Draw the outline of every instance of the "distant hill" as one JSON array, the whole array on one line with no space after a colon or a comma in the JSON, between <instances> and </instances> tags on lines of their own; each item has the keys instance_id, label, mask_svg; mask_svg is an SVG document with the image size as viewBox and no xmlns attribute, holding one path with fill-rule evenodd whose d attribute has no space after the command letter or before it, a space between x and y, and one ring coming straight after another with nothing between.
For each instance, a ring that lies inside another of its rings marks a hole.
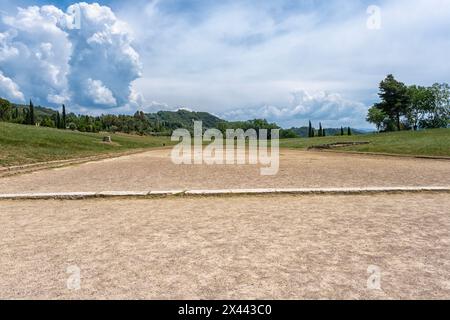
<instances>
[{"instance_id":1,"label":"distant hill","mask_svg":"<svg viewBox=\"0 0 450 320\"><path fill-rule=\"evenodd\" d=\"M302 127L298 128L294 127L290 129L301 137L308 137L309 128L307 127ZM339 128L325 128L325 132L327 136L331 136L340 135L341 133L341 129ZM363 130L353 129L352 127L352 134L357 135L365 134L367 132L361 131ZM344 130L345 134L347 134L347 127L345 127ZM315 128L317 133L318 128Z\"/></svg>"},{"instance_id":2,"label":"distant hill","mask_svg":"<svg viewBox=\"0 0 450 320\"><path fill-rule=\"evenodd\" d=\"M203 121L203 128L217 128L220 123L224 123L226 121L206 112L194 112L182 109L177 111L160 111L156 113L145 114L150 121L154 122L154 121L158 122L161 126L172 129L182 128L191 129L193 128L193 121Z\"/></svg>"},{"instance_id":3,"label":"distant hill","mask_svg":"<svg viewBox=\"0 0 450 320\"><path fill-rule=\"evenodd\" d=\"M53 109L39 106L35 106L35 115L38 120L39 120L46 116L51 117L55 115L57 111ZM11 106L14 108L18 108L19 110L19 112L23 112L23 109L27 109L28 111L29 105L24 105L16 104L12 103Z\"/></svg>"},{"instance_id":4,"label":"distant hill","mask_svg":"<svg viewBox=\"0 0 450 320\"><path fill-rule=\"evenodd\" d=\"M227 122L226 121L206 112L195 112L181 109L177 111L160 111L156 113L149 113L144 115L152 122L158 121L161 126L172 129L182 128L186 128L188 129L193 128L193 121L203 121L203 128L217 128L219 123ZM41 120L45 116L51 117L55 115L57 111L53 109L39 106L35 106L35 115L37 120ZM29 105L11 104L14 108L18 108L19 112L23 112L23 109L28 109Z\"/></svg>"}]
</instances>

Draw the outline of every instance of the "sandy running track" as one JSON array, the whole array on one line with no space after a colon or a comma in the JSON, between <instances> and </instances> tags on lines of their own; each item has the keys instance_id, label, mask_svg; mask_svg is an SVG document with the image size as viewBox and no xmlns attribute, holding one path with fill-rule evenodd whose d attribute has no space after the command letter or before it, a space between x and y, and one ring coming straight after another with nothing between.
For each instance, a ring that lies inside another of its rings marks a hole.
<instances>
[{"instance_id":1,"label":"sandy running track","mask_svg":"<svg viewBox=\"0 0 450 320\"><path fill-rule=\"evenodd\" d=\"M450 199L448 194L425 194L402 194L362 196L297 196L184 199L59 201L2 201L0 215L0 298L83 298L218 299L264 299L341 298L345 299L412 298L450 298ZM66 288L67 268L76 264L81 270L81 291L71 291ZM381 269L381 291L367 290L367 269L372 264Z\"/></svg>"},{"instance_id":2,"label":"sandy running track","mask_svg":"<svg viewBox=\"0 0 450 320\"><path fill-rule=\"evenodd\" d=\"M310 152L286 149L281 151L280 170L277 176L261 176L258 166L186 166L174 165L170 160L170 150L155 150L144 153L38 172L5 178L0 178L0 193L59 192L167 190L174 189L284 188L368 187L423 186L450 186L450 161L378 156Z\"/></svg>"}]
</instances>

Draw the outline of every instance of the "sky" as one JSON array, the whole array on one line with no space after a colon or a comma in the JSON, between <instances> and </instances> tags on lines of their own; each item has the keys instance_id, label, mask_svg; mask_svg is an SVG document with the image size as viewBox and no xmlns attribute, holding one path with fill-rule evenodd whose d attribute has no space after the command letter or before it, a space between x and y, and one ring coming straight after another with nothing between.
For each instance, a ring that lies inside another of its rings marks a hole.
<instances>
[{"instance_id":1,"label":"sky","mask_svg":"<svg viewBox=\"0 0 450 320\"><path fill-rule=\"evenodd\" d=\"M450 82L450 0L243 0L239 1L167 0L99 1L95 3L64 1L2 0L0 8L0 96L19 103L25 103L31 98L35 104L56 107L64 103L71 111L90 114L113 113L134 113L137 109L150 112L183 108L196 111L206 111L229 120L264 118L286 127L306 125L310 119L327 127L351 126L357 128L371 128L365 120L367 109L377 101L378 84L390 72L407 84L431 85L436 82Z\"/></svg>"}]
</instances>

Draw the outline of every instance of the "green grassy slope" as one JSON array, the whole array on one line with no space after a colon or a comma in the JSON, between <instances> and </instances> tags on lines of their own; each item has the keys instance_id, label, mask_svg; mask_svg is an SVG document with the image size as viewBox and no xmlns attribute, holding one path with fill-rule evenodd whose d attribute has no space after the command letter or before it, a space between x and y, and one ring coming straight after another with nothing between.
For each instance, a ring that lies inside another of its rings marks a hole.
<instances>
[{"instance_id":1,"label":"green grassy slope","mask_svg":"<svg viewBox=\"0 0 450 320\"><path fill-rule=\"evenodd\" d=\"M115 134L105 134L83 133L22 125L0 122L0 166L8 166L48 161L68 159L91 156L101 154L121 152L129 150L157 147L162 147L163 144L170 145L170 138L166 137L146 137ZM101 141L104 135L111 135L113 144L106 144Z\"/></svg>"},{"instance_id":2,"label":"green grassy slope","mask_svg":"<svg viewBox=\"0 0 450 320\"><path fill-rule=\"evenodd\" d=\"M383 153L413 155L442 156L450 156L450 129L435 129L416 132L409 131L351 136L337 136L307 139L289 139L280 141L280 146L288 148L307 148L312 146L337 142L360 142L365 141L371 144L340 148L337 150L346 151L368 152Z\"/></svg>"},{"instance_id":3,"label":"green grassy slope","mask_svg":"<svg viewBox=\"0 0 450 320\"><path fill-rule=\"evenodd\" d=\"M68 159L91 156L101 154L123 152L123 151L173 145L169 137L145 137L118 134L114 135L106 134L83 133L22 125L0 122L0 166L8 166L48 161ZM306 148L316 145L338 142L367 141L371 144L341 148L337 150L414 155L441 156L450 156L450 129L437 129L417 132L399 132L350 136L338 136L307 139L308 138L280 140L280 147L291 148ZM113 144L106 144L102 142L103 135L112 135Z\"/></svg>"}]
</instances>

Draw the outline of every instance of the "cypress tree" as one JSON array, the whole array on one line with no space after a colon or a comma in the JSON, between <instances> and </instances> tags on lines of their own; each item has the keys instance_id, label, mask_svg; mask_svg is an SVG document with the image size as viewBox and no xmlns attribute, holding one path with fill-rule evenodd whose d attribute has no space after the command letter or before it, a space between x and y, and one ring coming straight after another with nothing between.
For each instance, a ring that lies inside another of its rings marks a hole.
<instances>
[{"instance_id":1,"label":"cypress tree","mask_svg":"<svg viewBox=\"0 0 450 320\"><path fill-rule=\"evenodd\" d=\"M57 111L56 118L56 127L59 129L61 129L61 119L59 111Z\"/></svg>"},{"instance_id":2,"label":"cypress tree","mask_svg":"<svg viewBox=\"0 0 450 320\"><path fill-rule=\"evenodd\" d=\"M325 129L323 129L322 136L325 137L326 137L326 133Z\"/></svg>"},{"instance_id":3,"label":"cypress tree","mask_svg":"<svg viewBox=\"0 0 450 320\"><path fill-rule=\"evenodd\" d=\"M25 108L23 109L22 110L23 118L22 122L23 124L27 124L29 123L28 116L29 113L27 109Z\"/></svg>"},{"instance_id":4,"label":"cypress tree","mask_svg":"<svg viewBox=\"0 0 450 320\"><path fill-rule=\"evenodd\" d=\"M64 131L66 128L66 109L64 104L63 103L62 110L62 121L61 126Z\"/></svg>"},{"instance_id":5,"label":"cypress tree","mask_svg":"<svg viewBox=\"0 0 450 320\"><path fill-rule=\"evenodd\" d=\"M309 126L308 137L311 137L309 138L313 137L312 128L312 124L310 120L309 122Z\"/></svg>"},{"instance_id":6,"label":"cypress tree","mask_svg":"<svg viewBox=\"0 0 450 320\"><path fill-rule=\"evenodd\" d=\"M323 130L322 125L323 124L319 123L319 129L318 136L321 137L323 136Z\"/></svg>"},{"instance_id":7,"label":"cypress tree","mask_svg":"<svg viewBox=\"0 0 450 320\"><path fill-rule=\"evenodd\" d=\"M34 106L31 100L30 99L29 111L28 118L28 122L29 120L28 124L33 125L37 124L36 123L35 121Z\"/></svg>"},{"instance_id":8,"label":"cypress tree","mask_svg":"<svg viewBox=\"0 0 450 320\"><path fill-rule=\"evenodd\" d=\"M341 127L341 136L344 136L344 130L342 126Z\"/></svg>"},{"instance_id":9,"label":"cypress tree","mask_svg":"<svg viewBox=\"0 0 450 320\"><path fill-rule=\"evenodd\" d=\"M348 128L348 133L347 131L348 136L351 136L352 134L351 128L349 126Z\"/></svg>"}]
</instances>

